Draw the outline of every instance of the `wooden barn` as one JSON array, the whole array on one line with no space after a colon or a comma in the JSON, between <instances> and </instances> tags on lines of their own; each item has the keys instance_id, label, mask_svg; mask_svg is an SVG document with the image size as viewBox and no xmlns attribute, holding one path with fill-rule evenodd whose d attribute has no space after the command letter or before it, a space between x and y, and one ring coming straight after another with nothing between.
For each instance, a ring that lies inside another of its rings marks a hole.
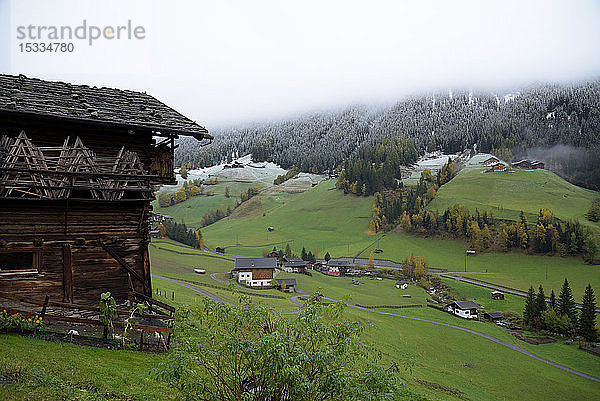
<instances>
[{"instance_id":1,"label":"wooden barn","mask_svg":"<svg viewBox=\"0 0 600 401\"><path fill-rule=\"evenodd\" d=\"M150 238L151 202L156 184L174 183L173 166L174 140L183 134L208 143L212 139L207 130L146 93L41 80L22 76L0 75L0 295L44 299L47 295L51 300L75 304L97 306L101 292L110 291L118 302L128 299L146 299L152 295L148 249Z\"/></svg>"}]
</instances>

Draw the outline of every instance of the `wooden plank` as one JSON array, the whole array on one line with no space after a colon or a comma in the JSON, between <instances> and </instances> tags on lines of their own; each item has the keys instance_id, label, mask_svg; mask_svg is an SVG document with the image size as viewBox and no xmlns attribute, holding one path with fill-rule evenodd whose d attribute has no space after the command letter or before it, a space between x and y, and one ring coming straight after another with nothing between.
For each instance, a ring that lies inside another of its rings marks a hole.
<instances>
[{"instance_id":1,"label":"wooden plank","mask_svg":"<svg viewBox=\"0 0 600 401\"><path fill-rule=\"evenodd\" d=\"M152 305L156 305L170 312L175 312L175 307L174 307L170 305L154 299L153 298L137 292L134 293L135 296L143 299Z\"/></svg>"},{"instance_id":2,"label":"wooden plank","mask_svg":"<svg viewBox=\"0 0 600 401\"><path fill-rule=\"evenodd\" d=\"M121 266L135 278L143 283L144 289L146 289L147 285L143 278L124 260L113 250L109 247L100 239L98 239L98 242L102 248L112 256Z\"/></svg>"},{"instance_id":3,"label":"wooden plank","mask_svg":"<svg viewBox=\"0 0 600 401\"><path fill-rule=\"evenodd\" d=\"M94 319L79 318L62 316L47 315L43 320L52 321L60 321L72 323L95 325L96 326L104 326L103 323L98 320ZM174 328L156 326L146 325L141 325L137 324L133 328L141 330L159 332L172 333ZM9 314L13 314L18 313L25 316L33 315L33 312L28 311L24 311L19 309L7 307L6 309ZM116 328L123 328L124 324L115 320L112 325Z\"/></svg>"},{"instance_id":4,"label":"wooden plank","mask_svg":"<svg viewBox=\"0 0 600 401\"><path fill-rule=\"evenodd\" d=\"M48 305L49 300L49 296L47 294L45 297L44 303L43 305L41 314L42 318L44 318L46 314L46 310Z\"/></svg>"},{"instance_id":5,"label":"wooden plank","mask_svg":"<svg viewBox=\"0 0 600 401\"><path fill-rule=\"evenodd\" d=\"M73 281L72 258L72 252L70 244L64 244L63 247L63 301L71 303L73 302Z\"/></svg>"},{"instance_id":6,"label":"wooden plank","mask_svg":"<svg viewBox=\"0 0 600 401\"><path fill-rule=\"evenodd\" d=\"M144 278L148 285L146 288L145 295L152 297L152 291L150 275L150 261L148 249L148 245L145 241L141 246L142 256L143 269L144 273Z\"/></svg>"},{"instance_id":7,"label":"wooden plank","mask_svg":"<svg viewBox=\"0 0 600 401\"><path fill-rule=\"evenodd\" d=\"M100 312L99 307L92 307L84 305L54 301L48 301L48 306L60 307L73 310L78 310L94 312ZM24 303L39 306L43 306L45 302L34 298L27 298L12 294L0 293L0 298L8 299ZM142 317L150 319L169 320L173 320L173 317L165 314L143 314ZM117 310L117 313L124 316L129 315L130 311Z\"/></svg>"}]
</instances>

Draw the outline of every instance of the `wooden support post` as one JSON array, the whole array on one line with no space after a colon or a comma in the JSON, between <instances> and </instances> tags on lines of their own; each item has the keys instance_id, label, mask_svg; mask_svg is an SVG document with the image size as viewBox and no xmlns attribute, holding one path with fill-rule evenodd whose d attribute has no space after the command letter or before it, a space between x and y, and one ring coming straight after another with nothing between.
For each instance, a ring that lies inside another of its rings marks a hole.
<instances>
[{"instance_id":1,"label":"wooden support post","mask_svg":"<svg viewBox=\"0 0 600 401\"><path fill-rule=\"evenodd\" d=\"M49 295L46 295L45 298L41 313L42 320L43 318L44 320L46 313L46 311L49 299Z\"/></svg>"},{"instance_id":2,"label":"wooden support post","mask_svg":"<svg viewBox=\"0 0 600 401\"><path fill-rule=\"evenodd\" d=\"M150 267L150 261L148 249L148 244L144 242L141 246L142 255L143 269L145 285L144 287L145 291L145 295L151 296L152 294L151 280Z\"/></svg>"},{"instance_id":3,"label":"wooden support post","mask_svg":"<svg viewBox=\"0 0 600 401\"><path fill-rule=\"evenodd\" d=\"M72 255L71 244L64 244L63 247L63 301L69 303L73 303L73 288Z\"/></svg>"}]
</instances>

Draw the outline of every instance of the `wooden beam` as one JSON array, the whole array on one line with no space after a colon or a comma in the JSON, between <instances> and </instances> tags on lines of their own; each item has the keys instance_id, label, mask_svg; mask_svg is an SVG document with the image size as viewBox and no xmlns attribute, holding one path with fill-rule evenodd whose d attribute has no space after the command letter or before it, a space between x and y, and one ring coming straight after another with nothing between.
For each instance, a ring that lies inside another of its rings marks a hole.
<instances>
[{"instance_id":1,"label":"wooden beam","mask_svg":"<svg viewBox=\"0 0 600 401\"><path fill-rule=\"evenodd\" d=\"M49 296L47 295L46 294L45 298L41 313L42 320L44 318L46 314L46 310L48 305L49 300Z\"/></svg>"},{"instance_id":2,"label":"wooden beam","mask_svg":"<svg viewBox=\"0 0 600 401\"><path fill-rule=\"evenodd\" d=\"M103 323L98 320L94 319L79 318L62 316L46 315L44 320L51 321L62 321L72 323L85 324L99 326L103 326ZM156 326L144 325L135 324L137 325L133 328L146 331L159 332L172 333L174 328ZM8 313L12 314L17 313L27 316L33 313L29 311L25 311L18 309L8 307L4 309L6 309ZM117 321L113 321L113 326L116 328L121 328L125 325L122 323Z\"/></svg>"},{"instance_id":3,"label":"wooden beam","mask_svg":"<svg viewBox=\"0 0 600 401\"><path fill-rule=\"evenodd\" d=\"M143 278L123 259L112 249L108 246L100 239L98 239L99 245L117 261L122 267L136 279L142 283L145 291L147 287L147 284Z\"/></svg>"},{"instance_id":4,"label":"wooden beam","mask_svg":"<svg viewBox=\"0 0 600 401\"><path fill-rule=\"evenodd\" d=\"M72 252L70 244L64 244L63 247L63 301L71 303L73 302L73 282L72 259Z\"/></svg>"},{"instance_id":5,"label":"wooden beam","mask_svg":"<svg viewBox=\"0 0 600 401\"><path fill-rule=\"evenodd\" d=\"M148 284L146 288L145 295L152 297L152 290L150 276L150 261L148 249L148 245L145 241L141 246L142 255L142 259L144 272L144 279Z\"/></svg>"},{"instance_id":6,"label":"wooden beam","mask_svg":"<svg viewBox=\"0 0 600 401\"><path fill-rule=\"evenodd\" d=\"M156 305L172 313L175 312L175 307L174 307L170 305L154 299L153 298L137 292L135 292L134 295L146 301L150 304L152 305Z\"/></svg>"}]
</instances>

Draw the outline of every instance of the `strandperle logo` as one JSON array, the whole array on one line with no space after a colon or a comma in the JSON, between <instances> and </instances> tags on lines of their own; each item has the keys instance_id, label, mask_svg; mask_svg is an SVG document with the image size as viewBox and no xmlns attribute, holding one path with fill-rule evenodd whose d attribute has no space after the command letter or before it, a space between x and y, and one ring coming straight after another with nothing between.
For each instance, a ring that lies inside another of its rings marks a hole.
<instances>
[{"instance_id":1,"label":"strandperle logo","mask_svg":"<svg viewBox=\"0 0 600 401\"><path fill-rule=\"evenodd\" d=\"M18 40L31 41L54 41L83 40L87 41L88 45L92 46L95 41L102 40L143 40L146 36L146 31L144 27L139 25L134 25L130 19L125 25L107 25L101 26L88 24L87 20L84 19L81 25L74 26L66 25L62 26L46 25L21 25L16 28Z\"/></svg>"}]
</instances>

